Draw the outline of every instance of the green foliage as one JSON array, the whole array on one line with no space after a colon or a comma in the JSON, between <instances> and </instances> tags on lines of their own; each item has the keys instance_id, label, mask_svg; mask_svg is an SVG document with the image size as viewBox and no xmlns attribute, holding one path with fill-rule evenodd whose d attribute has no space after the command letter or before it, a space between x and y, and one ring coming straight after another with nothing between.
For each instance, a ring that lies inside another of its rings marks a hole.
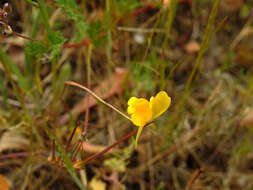
<instances>
[{"instance_id":1,"label":"green foliage","mask_svg":"<svg viewBox=\"0 0 253 190\"><path fill-rule=\"evenodd\" d=\"M66 40L63 36L59 31L55 32L50 32L48 36L52 49L51 56L51 58L58 56L60 54L62 45L63 45Z\"/></svg>"},{"instance_id":2,"label":"green foliage","mask_svg":"<svg viewBox=\"0 0 253 190\"><path fill-rule=\"evenodd\" d=\"M108 167L113 170L115 169L120 172L124 172L126 169L127 163L128 165L128 160L131 156L134 150L134 140L133 140L131 145L130 146L123 149L121 153L114 153L114 157L106 159L103 164L104 165Z\"/></svg>"},{"instance_id":3,"label":"green foliage","mask_svg":"<svg viewBox=\"0 0 253 190\"><path fill-rule=\"evenodd\" d=\"M240 16L241 18L245 18L249 16L250 14L250 10L252 6L252 1L248 0L244 3L244 4L240 11Z\"/></svg>"},{"instance_id":4,"label":"green foliage","mask_svg":"<svg viewBox=\"0 0 253 190\"><path fill-rule=\"evenodd\" d=\"M233 64L234 52L233 51L229 51L226 56L225 59L222 64L221 69L222 71L223 69L223 71L228 69L234 66Z\"/></svg>"},{"instance_id":5,"label":"green foliage","mask_svg":"<svg viewBox=\"0 0 253 190\"><path fill-rule=\"evenodd\" d=\"M71 20L73 20L77 28L76 40L79 41L83 40L83 38L88 28L86 20L83 15L80 8L76 3L75 0L56 0L55 2L57 6L61 7L62 9Z\"/></svg>"},{"instance_id":6,"label":"green foliage","mask_svg":"<svg viewBox=\"0 0 253 190\"><path fill-rule=\"evenodd\" d=\"M34 6L38 6L38 3L32 0L25 0L26 2Z\"/></svg>"},{"instance_id":7,"label":"green foliage","mask_svg":"<svg viewBox=\"0 0 253 190\"><path fill-rule=\"evenodd\" d=\"M163 190L164 186L164 183L162 182L157 186L156 190Z\"/></svg>"},{"instance_id":8,"label":"green foliage","mask_svg":"<svg viewBox=\"0 0 253 190\"><path fill-rule=\"evenodd\" d=\"M156 81L153 80L153 70L152 65L150 61L146 61L142 63L144 64L139 63L131 64L131 70L134 83L134 87L137 92L141 90L149 91L149 92L153 91L155 87Z\"/></svg>"},{"instance_id":9,"label":"green foliage","mask_svg":"<svg viewBox=\"0 0 253 190\"><path fill-rule=\"evenodd\" d=\"M7 92L6 85L4 81L5 81L2 74L0 74L0 92L3 98L3 103L6 108L8 104L7 101Z\"/></svg>"},{"instance_id":10,"label":"green foliage","mask_svg":"<svg viewBox=\"0 0 253 190\"><path fill-rule=\"evenodd\" d=\"M81 182L76 173L75 168L74 168L72 163L69 157L63 150L57 142L56 144L57 148L60 154L60 156L63 160L64 165L71 176L77 185L78 185L79 189L84 190L84 188Z\"/></svg>"},{"instance_id":11,"label":"green foliage","mask_svg":"<svg viewBox=\"0 0 253 190\"><path fill-rule=\"evenodd\" d=\"M17 81L20 87L26 90L29 90L30 88L30 87L29 83L28 83L18 67L13 62L11 58L6 54L0 46L0 60L2 63L8 76L11 77L12 72L16 76L18 80Z\"/></svg>"},{"instance_id":12,"label":"green foliage","mask_svg":"<svg viewBox=\"0 0 253 190\"><path fill-rule=\"evenodd\" d=\"M88 34L91 40L93 45L96 47L100 47L104 45L105 40L105 36L102 36L101 33L105 31L105 28L103 26L101 21L99 20L95 22L90 24L87 33L88 31Z\"/></svg>"},{"instance_id":13,"label":"green foliage","mask_svg":"<svg viewBox=\"0 0 253 190\"><path fill-rule=\"evenodd\" d=\"M28 42L25 46L25 50L28 55L33 56L40 55L47 52L47 48L45 44L37 42L36 42L30 41L32 42Z\"/></svg>"},{"instance_id":14,"label":"green foliage","mask_svg":"<svg viewBox=\"0 0 253 190\"><path fill-rule=\"evenodd\" d=\"M67 63L63 65L58 76L58 78L56 82L56 94L59 94L63 89L64 83L68 80L70 79L72 71L71 73L71 65L68 63Z\"/></svg>"},{"instance_id":15,"label":"green foliage","mask_svg":"<svg viewBox=\"0 0 253 190\"><path fill-rule=\"evenodd\" d=\"M136 8L137 8L143 4L143 3L136 0L116 0L115 2L117 9L117 11L121 13L122 14L124 14L133 10Z\"/></svg>"}]
</instances>

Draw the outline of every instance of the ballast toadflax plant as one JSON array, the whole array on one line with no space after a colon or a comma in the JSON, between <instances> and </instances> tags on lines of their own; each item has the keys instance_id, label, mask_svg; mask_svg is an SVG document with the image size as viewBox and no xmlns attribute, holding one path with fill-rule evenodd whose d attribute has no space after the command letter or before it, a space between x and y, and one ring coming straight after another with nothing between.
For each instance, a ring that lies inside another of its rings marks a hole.
<instances>
[{"instance_id":1,"label":"ballast toadflax plant","mask_svg":"<svg viewBox=\"0 0 253 190\"><path fill-rule=\"evenodd\" d=\"M130 115L131 113L131 118L130 118L122 112L110 104L106 102L93 92L89 89L75 82L71 81L68 81L64 84L78 87L86 91L96 99L112 109L127 119L131 121L137 126L140 128L136 130L135 130L124 136L114 143L110 145L103 150L97 153L92 155L84 160L82 160L74 161L73 166L77 169L81 169L87 163L101 156L110 150L114 147L126 140L130 138L134 135L137 134L135 146L137 146L138 139L143 128L148 126L153 123L154 118L155 119L165 112L169 107L171 103L171 99L164 90L158 93L155 97L151 97L149 101L143 98L139 98L133 97L129 99L128 104L128 108L127 110Z\"/></svg>"},{"instance_id":2,"label":"ballast toadflax plant","mask_svg":"<svg viewBox=\"0 0 253 190\"><path fill-rule=\"evenodd\" d=\"M133 124L139 127L136 138L136 147L137 145L138 139L140 135L144 125L149 121L153 120L158 117L166 111L169 107L171 103L171 99L167 94L165 91L161 91L154 97L152 96L149 101L143 98L141 98L131 97L128 102L128 106L127 111L131 116L131 121L132 119Z\"/></svg>"}]
</instances>

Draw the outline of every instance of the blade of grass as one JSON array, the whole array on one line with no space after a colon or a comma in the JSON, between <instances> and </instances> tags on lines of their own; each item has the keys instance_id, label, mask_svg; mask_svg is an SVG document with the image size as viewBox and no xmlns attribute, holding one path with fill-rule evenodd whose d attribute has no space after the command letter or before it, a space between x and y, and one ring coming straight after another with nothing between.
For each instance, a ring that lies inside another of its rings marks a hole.
<instances>
[{"instance_id":1,"label":"blade of grass","mask_svg":"<svg viewBox=\"0 0 253 190\"><path fill-rule=\"evenodd\" d=\"M110 0L106 0L106 16L105 18L106 20L107 40L106 52L107 58L107 69L109 77L109 79L112 73L112 59L111 55L112 51L112 45L111 28L111 7Z\"/></svg>"},{"instance_id":2,"label":"blade of grass","mask_svg":"<svg viewBox=\"0 0 253 190\"><path fill-rule=\"evenodd\" d=\"M41 13L43 23L44 23L47 34L48 35L50 34L51 30L50 26L49 19L47 11L47 8L45 0L39 0L39 2Z\"/></svg>"},{"instance_id":3,"label":"blade of grass","mask_svg":"<svg viewBox=\"0 0 253 190\"><path fill-rule=\"evenodd\" d=\"M178 1L180 0L172 0L170 4L168 9L169 11L168 19L167 21L166 28L166 32L165 39L162 46L164 50L166 43L167 45L167 42L169 38L171 30L174 20L177 10Z\"/></svg>"},{"instance_id":4,"label":"blade of grass","mask_svg":"<svg viewBox=\"0 0 253 190\"><path fill-rule=\"evenodd\" d=\"M213 28L215 23L215 19L217 14L220 2L220 0L216 0L211 11L210 15L208 19L208 23L200 46L200 51L199 49L198 54L196 59L191 73L186 83L186 85L181 99L179 103L176 108L175 115L173 114L175 117L178 117L177 113L178 114L184 105L187 98L190 94L192 89L191 88L193 81L194 78L198 72L203 57L206 51L208 50L209 44L211 40L215 33L215 31Z\"/></svg>"},{"instance_id":5,"label":"blade of grass","mask_svg":"<svg viewBox=\"0 0 253 190\"><path fill-rule=\"evenodd\" d=\"M6 89L6 84L4 80L4 79L0 73L0 92L3 98L3 107L8 108L7 94Z\"/></svg>"},{"instance_id":6,"label":"blade of grass","mask_svg":"<svg viewBox=\"0 0 253 190\"><path fill-rule=\"evenodd\" d=\"M27 75L32 77L32 64L33 66L32 60L32 56L26 52L26 73ZM35 38L37 33L38 27L40 16L40 10L38 10L38 12L33 23L32 27L31 38ZM29 41L28 43L30 43Z\"/></svg>"},{"instance_id":7,"label":"blade of grass","mask_svg":"<svg viewBox=\"0 0 253 190\"><path fill-rule=\"evenodd\" d=\"M90 83L91 71L91 62L92 50L93 48L92 43L88 48L88 53L86 62L87 70L87 85L90 90L90 85L91 81ZM83 137L85 136L88 130L88 126L89 112L89 108L90 107L86 106L85 116L85 120L83 129L82 133L83 131ZM89 95L87 98L86 105L89 105Z\"/></svg>"},{"instance_id":8,"label":"blade of grass","mask_svg":"<svg viewBox=\"0 0 253 190\"><path fill-rule=\"evenodd\" d=\"M12 86L16 96L21 105L22 109L24 112L25 116L29 123L31 127L32 133L34 134L41 146L44 146L42 139L37 131L35 127L35 124L28 111L25 105L23 95L22 97L22 92L19 86L17 86L12 77L12 73L11 66L13 64L12 61L3 50L0 45L0 60L2 63L6 73L7 77L11 83Z\"/></svg>"},{"instance_id":9,"label":"blade of grass","mask_svg":"<svg viewBox=\"0 0 253 190\"><path fill-rule=\"evenodd\" d=\"M56 141L56 144L57 148L60 153L62 158L63 158L64 165L69 173L73 179L74 181L81 190L85 190L85 189L82 184L76 173L75 168L74 168L72 163L68 156L62 149L58 144Z\"/></svg>"},{"instance_id":10,"label":"blade of grass","mask_svg":"<svg viewBox=\"0 0 253 190\"><path fill-rule=\"evenodd\" d=\"M2 63L6 70L7 67L10 72L8 74L12 75L12 73L16 75L17 79L17 81L20 87L26 90L29 90L30 89L30 85L29 84L26 80L22 73L21 73L19 69L13 62L9 56L3 51L2 47L0 47L0 59Z\"/></svg>"},{"instance_id":11,"label":"blade of grass","mask_svg":"<svg viewBox=\"0 0 253 190\"><path fill-rule=\"evenodd\" d=\"M39 6L37 2L30 0L25 0L26 2L34 6L38 7Z\"/></svg>"}]
</instances>

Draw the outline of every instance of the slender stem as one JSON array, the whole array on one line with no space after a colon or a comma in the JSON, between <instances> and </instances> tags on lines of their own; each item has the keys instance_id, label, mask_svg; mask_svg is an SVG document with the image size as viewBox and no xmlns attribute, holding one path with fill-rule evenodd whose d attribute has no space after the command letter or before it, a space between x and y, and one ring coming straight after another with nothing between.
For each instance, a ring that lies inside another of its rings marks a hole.
<instances>
[{"instance_id":1,"label":"slender stem","mask_svg":"<svg viewBox=\"0 0 253 190\"><path fill-rule=\"evenodd\" d=\"M74 130L72 132L70 137L67 142L65 149L66 153L68 151L72 140L78 126L77 120L76 123Z\"/></svg>"},{"instance_id":2,"label":"slender stem","mask_svg":"<svg viewBox=\"0 0 253 190\"><path fill-rule=\"evenodd\" d=\"M44 23L47 34L48 36L51 31L49 20L49 19L47 11L46 1L44 0L39 0L39 2L41 13L43 23Z\"/></svg>"},{"instance_id":3,"label":"slender stem","mask_svg":"<svg viewBox=\"0 0 253 190\"><path fill-rule=\"evenodd\" d=\"M109 76L111 76L112 70L112 44L111 27L111 5L110 0L106 0L105 4L106 8L106 14L105 18L106 20L106 24L107 36L106 34L107 40L106 52L107 58L107 68Z\"/></svg>"},{"instance_id":4,"label":"slender stem","mask_svg":"<svg viewBox=\"0 0 253 190\"><path fill-rule=\"evenodd\" d=\"M14 31L12 31L12 34L27 40L35 41L43 43L43 42L40 41L36 39L26 36L25 36Z\"/></svg>"},{"instance_id":5,"label":"slender stem","mask_svg":"<svg viewBox=\"0 0 253 190\"><path fill-rule=\"evenodd\" d=\"M86 64L87 66L87 85L90 90L91 76L91 60L92 50L93 48L91 43L88 48L88 52ZM88 129L89 112L89 101L90 97L88 96L87 95L86 106L85 117L85 121L82 133L82 136L85 137L87 133Z\"/></svg>"},{"instance_id":6,"label":"slender stem","mask_svg":"<svg viewBox=\"0 0 253 190\"><path fill-rule=\"evenodd\" d=\"M27 152L20 152L16 153L8 153L10 154L0 156L0 161L2 160L14 158L23 157L27 157L32 154L37 155L41 155L46 157L49 155L45 152L37 152L33 153Z\"/></svg>"},{"instance_id":7,"label":"slender stem","mask_svg":"<svg viewBox=\"0 0 253 190\"><path fill-rule=\"evenodd\" d=\"M54 162L55 158L55 139L53 139L52 142L52 159Z\"/></svg>"},{"instance_id":8,"label":"slender stem","mask_svg":"<svg viewBox=\"0 0 253 190\"><path fill-rule=\"evenodd\" d=\"M73 163L76 159L76 155L77 156L82 146L82 142L80 140L79 142L78 140L77 145L74 151L72 157L73 155L72 160Z\"/></svg>"},{"instance_id":9,"label":"slender stem","mask_svg":"<svg viewBox=\"0 0 253 190\"><path fill-rule=\"evenodd\" d=\"M124 117L130 121L132 120L126 115L110 104L106 102L96 94L88 88L73 81L66 81L65 84L78 87L86 91L90 94L96 99L112 109Z\"/></svg>"},{"instance_id":10,"label":"slender stem","mask_svg":"<svg viewBox=\"0 0 253 190\"><path fill-rule=\"evenodd\" d=\"M101 156L105 153L107 152L114 147L119 144L128 139L137 133L138 129L135 130L123 137L118 140L118 141L107 147L103 150L102 151L92 155L93 156L88 157L85 161L84 159L84 163L87 163L91 161L91 160L95 160L97 158ZM154 122L152 121L149 122L142 127L144 128L148 126Z\"/></svg>"}]
</instances>

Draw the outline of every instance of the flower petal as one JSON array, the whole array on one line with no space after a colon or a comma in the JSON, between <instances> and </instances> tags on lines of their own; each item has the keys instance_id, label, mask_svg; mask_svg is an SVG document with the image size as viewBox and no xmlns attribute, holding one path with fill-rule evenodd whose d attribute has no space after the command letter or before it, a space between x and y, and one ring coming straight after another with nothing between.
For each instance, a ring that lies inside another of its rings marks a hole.
<instances>
[{"instance_id":1,"label":"flower petal","mask_svg":"<svg viewBox=\"0 0 253 190\"><path fill-rule=\"evenodd\" d=\"M147 121L143 120L143 118L136 114L132 114L131 117L131 121L132 119L133 124L139 127L140 127L144 126Z\"/></svg>"},{"instance_id":2,"label":"flower petal","mask_svg":"<svg viewBox=\"0 0 253 190\"><path fill-rule=\"evenodd\" d=\"M135 108L132 106L128 106L127 110L128 114L133 114L135 112Z\"/></svg>"},{"instance_id":3,"label":"flower petal","mask_svg":"<svg viewBox=\"0 0 253 190\"><path fill-rule=\"evenodd\" d=\"M171 99L167 94L165 91L162 91L158 93L155 97L151 97L150 100L150 105L152 112L152 119L154 119L161 115L163 113L167 110L171 103Z\"/></svg>"},{"instance_id":4,"label":"flower petal","mask_svg":"<svg viewBox=\"0 0 253 190\"><path fill-rule=\"evenodd\" d=\"M128 101L128 105L132 105L138 98L134 97L131 97Z\"/></svg>"}]
</instances>

